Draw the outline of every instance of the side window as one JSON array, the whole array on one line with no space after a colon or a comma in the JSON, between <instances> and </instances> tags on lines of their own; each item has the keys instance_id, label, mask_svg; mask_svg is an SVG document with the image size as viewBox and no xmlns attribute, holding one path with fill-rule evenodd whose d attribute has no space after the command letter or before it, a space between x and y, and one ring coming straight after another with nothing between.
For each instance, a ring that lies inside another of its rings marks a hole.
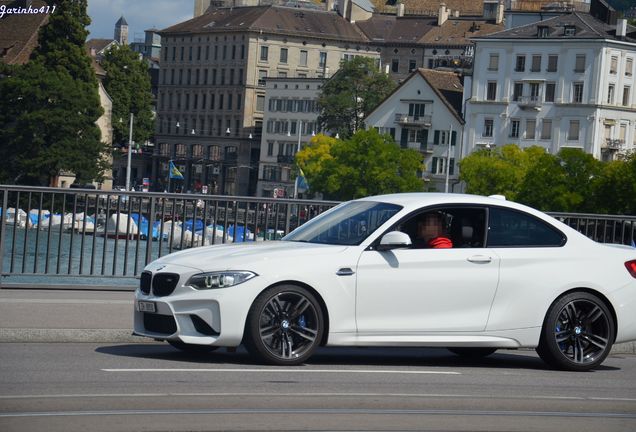
<instances>
[{"instance_id":1,"label":"side window","mask_svg":"<svg viewBox=\"0 0 636 432\"><path fill-rule=\"evenodd\" d=\"M436 214L440 227L433 237L442 237L449 240L448 245L453 248L483 248L486 228L486 212L484 208L459 207L445 207L443 208L428 208L411 215L397 225L397 229L409 235L412 241L414 249L434 247L429 244L431 233L424 227L431 214Z\"/></svg>"},{"instance_id":2,"label":"side window","mask_svg":"<svg viewBox=\"0 0 636 432\"><path fill-rule=\"evenodd\" d=\"M494 207L489 211L488 243L488 247L557 247L562 246L565 242L565 238L563 234L548 224L530 215L517 211Z\"/></svg>"}]
</instances>

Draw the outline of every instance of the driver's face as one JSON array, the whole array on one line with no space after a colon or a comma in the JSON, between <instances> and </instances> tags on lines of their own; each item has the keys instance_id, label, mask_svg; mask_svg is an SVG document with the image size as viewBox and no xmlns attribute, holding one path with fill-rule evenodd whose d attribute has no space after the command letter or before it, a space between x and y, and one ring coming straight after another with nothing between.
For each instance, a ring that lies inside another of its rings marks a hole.
<instances>
[{"instance_id":1,"label":"driver's face","mask_svg":"<svg viewBox=\"0 0 636 432\"><path fill-rule=\"evenodd\" d=\"M425 219L418 222L418 237L426 241L439 236L443 234L443 227L441 222L438 217L430 216L429 217L425 217Z\"/></svg>"}]
</instances>

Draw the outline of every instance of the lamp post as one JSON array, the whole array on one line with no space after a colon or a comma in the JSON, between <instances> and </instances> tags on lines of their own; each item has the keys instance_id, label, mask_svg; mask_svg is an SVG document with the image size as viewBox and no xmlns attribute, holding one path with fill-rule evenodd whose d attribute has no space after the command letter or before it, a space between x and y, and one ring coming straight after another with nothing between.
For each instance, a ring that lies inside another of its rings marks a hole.
<instances>
[{"instance_id":1,"label":"lamp post","mask_svg":"<svg viewBox=\"0 0 636 432\"><path fill-rule=\"evenodd\" d=\"M303 126L302 120L299 120L298 135L297 147L296 154L300 151L301 147L301 136L302 124ZM294 182L294 193L293 198L297 200L298 188L298 178L300 175L300 168L298 165L299 173L298 171L297 177Z\"/></svg>"},{"instance_id":2,"label":"lamp post","mask_svg":"<svg viewBox=\"0 0 636 432\"><path fill-rule=\"evenodd\" d=\"M449 127L448 147L448 151L446 160L445 185L445 193L448 193L449 189L449 182L450 162L452 138L452 124L450 124Z\"/></svg>"},{"instance_id":3,"label":"lamp post","mask_svg":"<svg viewBox=\"0 0 636 432\"><path fill-rule=\"evenodd\" d=\"M132 146L133 123L133 119L134 115L131 111L130 116L129 136L128 149L127 159L126 180L126 191L130 191L131 164Z\"/></svg>"}]
</instances>

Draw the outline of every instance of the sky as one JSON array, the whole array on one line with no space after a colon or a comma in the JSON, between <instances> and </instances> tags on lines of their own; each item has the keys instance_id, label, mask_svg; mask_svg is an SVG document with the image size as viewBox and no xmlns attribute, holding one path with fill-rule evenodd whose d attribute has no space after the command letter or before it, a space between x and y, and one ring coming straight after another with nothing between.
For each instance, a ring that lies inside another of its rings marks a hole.
<instances>
[{"instance_id":1,"label":"sky","mask_svg":"<svg viewBox=\"0 0 636 432\"><path fill-rule=\"evenodd\" d=\"M145 30L155 27L160 30L193 17L194 0L88 0L88 13L92 21L88 29L90 33L89 38L113 38L115 24L123 13L128 24L129 42L134 42L136 37L143 39Z\"/></svg>"}]
</instances>

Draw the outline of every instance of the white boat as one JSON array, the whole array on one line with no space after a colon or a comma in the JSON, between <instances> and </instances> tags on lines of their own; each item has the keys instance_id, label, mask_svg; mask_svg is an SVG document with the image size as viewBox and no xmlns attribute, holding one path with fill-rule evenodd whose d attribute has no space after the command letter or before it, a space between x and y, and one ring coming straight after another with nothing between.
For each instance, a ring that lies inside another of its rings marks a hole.
<instances>
[{"instance_id":1,"label":"white boat","mask_svg":"<svg viewBox=\"0 0 636 432\"><path fill-rule=\"evenodd\" d=\"M136 238L138 234L138 228L133 218L127 214L121 213L116 213L111 215L106 226L99 228L96 232L97 235L109 238L116 238L123 239L127 238L132 239ZM104 228L107 228L105 232Z\"/></svg>"}]
</instances>

